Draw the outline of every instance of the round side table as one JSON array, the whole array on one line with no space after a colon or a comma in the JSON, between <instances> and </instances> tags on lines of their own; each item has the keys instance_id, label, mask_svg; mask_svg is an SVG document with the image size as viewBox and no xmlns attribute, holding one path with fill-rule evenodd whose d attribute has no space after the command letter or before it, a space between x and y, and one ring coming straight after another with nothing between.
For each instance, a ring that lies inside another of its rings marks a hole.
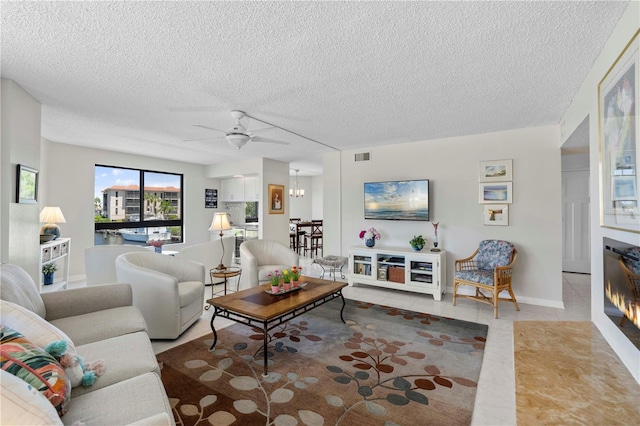
<instances>
[{"instance_id":1,"label":"round side table","mask_svg":"<svg viewBox=\"0 0 640 426\"><path fill-rule=\"evenodd\" d=\"M241 267L229 266L224 269L214 269L216 268L210 270L211 286L212 290L211 297L212 298L218 293L215 289L216 285L215 280L216 279L224 278L224 295L227 295L227 286L229 278L238 277L238 284L236 287L236 292L240 282L240 278L242 271ZM205 307L207 311L211 306L210 304Z\"/></svg>"}]
</instances>

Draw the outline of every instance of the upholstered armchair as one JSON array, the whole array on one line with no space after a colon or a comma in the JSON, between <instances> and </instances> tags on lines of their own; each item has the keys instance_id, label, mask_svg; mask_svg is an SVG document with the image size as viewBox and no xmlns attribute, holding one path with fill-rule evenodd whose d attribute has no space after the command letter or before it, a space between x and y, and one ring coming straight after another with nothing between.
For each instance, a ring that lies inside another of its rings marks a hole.
<instances>
[{"instance_id":1,"label":"upholstered armchair","mask_svg":"<svg viewBox=\"0 0 640 426\"><path fill-rule=\"evenodd\" d=\"M254 239L243 242L240 247L240 253L242 272L242 279L243 287L255 287L268 281L267 274L271 273L275 270L281 271L298 265L299 255L295 252L285 245L275 241L259 239Z\"/></svg>"},{"instance_id":2,"label":"upholstered armchair","mask_svg":"<svg viewBox=\"0 0 640 426\"><path fill-rule=\"evenodd\" d=\"M85 249L84 254L86 281L87 286L116 283L117 279L115 264L116 258L122 254L136 251L141 252L149 252L149 250L141 246L129 245L100 245Z\"/></svg>"},{"instance_id":3,"label":"upholstered armchair","mask_svg":"<svg viewBox=\"0 0 640 426\"><path fill-rule=\"evenodd\" d=\"M636 306L640 306L640 248L634 247L625 251L624 256L620 256L618 261L626 282L631 297L627 305ZM623 311L623 316L619 324L621 328L627 319L626 315Z\"/></svg>"},{"instance_id":4,"label":"upholstered armchair","mask_svg":"<svg viewBox=\"0 0 640 426\"><path fill-rule=\"evenodd\" d=\"M116 260L116 266L117 278L119 282L130 283L133 291L133 305L139 308L146 322L149 336L153 339L175 339L181 334L202 315L204 304L204 291L205 267L201 263L152 252L131 252L119 256Z\"/></svg>"},{"instance_id":5,"label":"upholstered armchair","mask_svg":"<svg viewBox=\"0 0 640 426\"><path fill-rule=\"evenodd\" d=\"M209 271L217 267L221 262L226 266L231 266L232 260L232 255L235 249L235 236L223 237L222 242L224 245L224 256L220 239L186 247L184 247L176 257L194 261L204 264L205 268L205 282L207 285L212 284L217 284L224 281L224 279L216 279L216 282L211 282Z\"/></svg>"},{"instance_id":6,"label":"upholstered armchair","mask_svg":"<svg viewBox=\"0 0 640 426\"><path fill-rule=\"evenodd\" d=\"M485 240L480 242L478 249L468 258L456 260L453 297L453 303L455 307L457 297L471 299L492 305L494 309L494 317L498 319L498 301L512 301L517 311L519 311L519 307L512 289L513 266L517 257L517 251L512 243L501 240ZM475 295L458 294L459 286L470 286L475 288ZM507 291L511 297L498 297L502 291Z\"/></svg>"}]
</instances>

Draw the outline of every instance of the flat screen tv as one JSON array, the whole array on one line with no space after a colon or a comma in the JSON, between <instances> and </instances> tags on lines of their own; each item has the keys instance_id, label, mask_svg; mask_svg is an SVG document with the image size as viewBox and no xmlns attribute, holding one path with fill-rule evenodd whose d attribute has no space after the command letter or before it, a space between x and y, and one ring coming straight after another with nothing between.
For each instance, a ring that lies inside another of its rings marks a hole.
<instances>
[{"instance_id":1,"label":"flat screen tv","mask_svg":"<svg viewBox=\"0 0 640 426\"><path fill-rule=\"evenodd\" d=\"M429 180L406 180L404 181L393 181L364 183L364 211L365 219L429 221Z\"/></svg>"}]
</instances>

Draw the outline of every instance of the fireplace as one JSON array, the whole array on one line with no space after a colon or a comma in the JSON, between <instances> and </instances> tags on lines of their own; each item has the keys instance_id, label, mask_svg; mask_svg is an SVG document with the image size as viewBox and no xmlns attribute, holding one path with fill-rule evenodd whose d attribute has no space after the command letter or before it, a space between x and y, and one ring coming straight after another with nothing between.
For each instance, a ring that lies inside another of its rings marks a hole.
<instances>
[{"instance_id":1,"label":"fireplace","mask_svg":"<svg viewBox=\"0 0 640 426\"><path fill-rule=\"evenodd\" d=\"M640 248L633 250L636 246L607 238L603 238L604 262L603 268L604 272L604 312L636 347L640 349L640 296L640 280L636 280L626 272L620 262L621 258L627 265L633 261L640 262ZM635 290L631 286L637 286Z\"/></svg>"}]
</instances>

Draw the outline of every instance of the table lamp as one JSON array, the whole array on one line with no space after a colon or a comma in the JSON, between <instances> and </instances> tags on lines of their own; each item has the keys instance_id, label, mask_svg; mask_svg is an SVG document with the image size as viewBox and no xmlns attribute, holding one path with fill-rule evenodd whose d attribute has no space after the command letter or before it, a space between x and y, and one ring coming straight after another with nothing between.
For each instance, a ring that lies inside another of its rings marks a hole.
<instances>
[{"instance_id":1,"label":"table lamp","mask_svg":"<svg viewBox=\"0 0 640 426\"><path fill-rule=\"evenodd\" d=\"M223 231L230 230L231 228L228 215L227 213L214 213L212 223L209 229L211 231L220 231L220 237L222 248L222 255L220 260L220 264L215 268L219 270L223 270L227 267L223 264L224 252L224 246L222 238L223 236Z\"/></svg>"},{"instance_id":2,"label":"table lamp","mask_svg":"<svg viewBox=\"0 0 640 426\"><path fill-rule=\"evenodd\" d=\"M40 235L53 235L54 240L60 237L60 230L57 223L67 223L59 207L45 206L40 213L39 220L41 223L45 223L40 230Z\"/></svg>"}]
</instances>

